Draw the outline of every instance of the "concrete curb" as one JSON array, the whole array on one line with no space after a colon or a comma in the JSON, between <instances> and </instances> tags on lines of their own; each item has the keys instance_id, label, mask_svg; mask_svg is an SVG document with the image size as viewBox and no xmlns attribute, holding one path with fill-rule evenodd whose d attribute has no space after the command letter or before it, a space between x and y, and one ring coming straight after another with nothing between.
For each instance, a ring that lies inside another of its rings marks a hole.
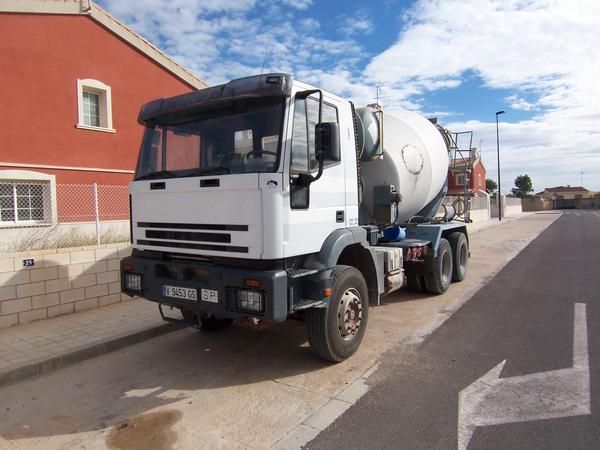
<instances>
[{"instance_id":1,"label":"concrete curb","mask_svg":"<svg viewBox=\"0 0 600 450\"><path fill-rule=\"evenodd\" d=\"M43 360L26 364L22 366L0 373L0 387L10 383L22 380L39 375L46 374L55 370L89 359L124 348L137 343L181 329L182 328L170 323L165 323L156 326L106 340L101 342L95 343Z\"/></svg>"}]
</instances>

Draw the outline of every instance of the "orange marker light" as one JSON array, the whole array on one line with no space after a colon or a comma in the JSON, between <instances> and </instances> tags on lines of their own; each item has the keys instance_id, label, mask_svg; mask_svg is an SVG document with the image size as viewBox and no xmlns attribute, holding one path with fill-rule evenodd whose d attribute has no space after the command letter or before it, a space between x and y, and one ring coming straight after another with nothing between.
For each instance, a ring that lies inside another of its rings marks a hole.
<instances>
[{"instance_id":1,"label":"orange marker light","mask_svg":"<svg viewBox=\"0 0 600 450\"><path fill-rule=\"evenodd\" d=\"M331 297L332 295L332 290L331 288L327 288L323 290L323 296L326 297Z\"/></svg>"},{"instance_id":2,"label":"orange marker light","mask_svg":"<svg viewBox=\"0 0 600 450\"><path fill-rule=\"evenodd\" d=\"M246 286L248 287L259 288L261 287L261 282L260 280L252 279L245 279L244 281Z\"/></svg>"}]
</instances>

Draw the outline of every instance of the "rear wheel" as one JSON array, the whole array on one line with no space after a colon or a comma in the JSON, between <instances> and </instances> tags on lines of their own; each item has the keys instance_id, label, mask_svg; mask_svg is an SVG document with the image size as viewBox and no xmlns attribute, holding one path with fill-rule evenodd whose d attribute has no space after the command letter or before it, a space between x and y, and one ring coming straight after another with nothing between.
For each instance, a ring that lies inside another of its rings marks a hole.
<instances>
[{"instance_id":1,"label":"rear wheel","mask_svg":"<svg viewBox=\"0 0 600 450\"><path fill-rule=\"evenodd\" d=\"M443 294L448 288L452 279L453 265L452 251L449 242L444 238L442 238L439 245L438 254L434 259L433 264L433 274L425 276L425 285L428 292L434 294Z\"/></svg>"},{"instance_id":2,"label":"rear wheel","mask_svg":"<svg viewBox=\"0 0 600 450\"><path fill-rule=\"evenodd\" d=\"M468 242L465 234L461 232L453 232L448 237L452 252L453 262L452 281L457 282L463 281L466 276L468 268L468 261L469 257Z\"/></svg>"},{"instance_id":3,"label":"rear wheel","mask_svg":"<svg viewBox=\"0 0 600 450\"><path fill-rule=\"evenodd\" d=\"M315 308L306 311L306 322L308 338L311 349L317 356L330 361L337 362L345 360L355 352L361 343L366 329L368 317L368 292L366 283L361 273L353 267L340 265L335 267L332 272L333 283L332 294L327 308Z\"/></svg>"}]
</instances>

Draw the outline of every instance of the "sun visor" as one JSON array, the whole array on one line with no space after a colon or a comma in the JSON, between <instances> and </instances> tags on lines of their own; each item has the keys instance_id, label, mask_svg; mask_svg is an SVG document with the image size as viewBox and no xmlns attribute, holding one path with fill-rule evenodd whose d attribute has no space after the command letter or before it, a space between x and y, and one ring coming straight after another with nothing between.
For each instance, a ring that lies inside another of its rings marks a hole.
<instances>
[{"instance_id":1,"label":"sun visor","mask_svg":"<svg viewBox=\"0 0 600 450\"><path fill-rule=\"evenodd\" d=\"M138 118L138 122L143 125L152 120L158 120L162 117L171 116L183 116L189 111L200 112L209 110L228 101L250 98L281 96L291 96L293 79L291 75L280 73L271 73L238 79L225 84L207 88L168 98L154 100L142 106Z\"/></svg>"}]
</instances>

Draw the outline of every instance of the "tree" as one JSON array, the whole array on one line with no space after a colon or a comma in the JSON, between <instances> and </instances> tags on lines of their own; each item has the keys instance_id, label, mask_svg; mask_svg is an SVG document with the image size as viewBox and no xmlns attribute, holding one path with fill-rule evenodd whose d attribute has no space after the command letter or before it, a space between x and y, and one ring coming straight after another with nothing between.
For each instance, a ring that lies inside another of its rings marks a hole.
<instances>
[{"instance_id":1,"label":"tree","mask_svg":"<svg viewBox=\"0 0 600 450\"><path fill-rule=\"evenodd\" d=\"M486 190L489 195L494 194L497 189L497 184L494 180L490 179L486 179Z\"/></svg>"},{"instance_id":2,"label":"tree","mask_svg":"<svg viewBox=\"0 0 600 450\"><path fill-rule=\"evenodd\" d=\"M526 197L530 192L533 192L533 187L531 179L527 174L523 175L519 175L514 182L515 186L512 190L512 192L515 197L522 198Z\"/></svg>"}]
</instances>

